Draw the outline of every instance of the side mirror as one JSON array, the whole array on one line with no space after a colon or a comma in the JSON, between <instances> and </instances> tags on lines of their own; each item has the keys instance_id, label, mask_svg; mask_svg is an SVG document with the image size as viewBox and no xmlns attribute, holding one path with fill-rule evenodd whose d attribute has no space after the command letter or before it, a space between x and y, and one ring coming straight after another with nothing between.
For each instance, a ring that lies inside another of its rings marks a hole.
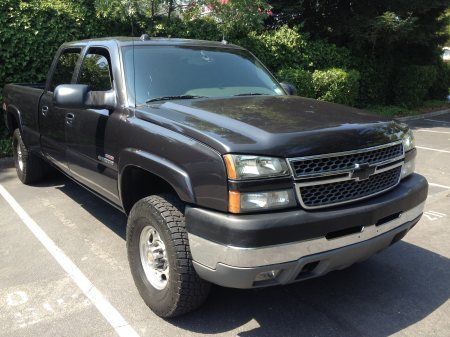
<instances>
[{"instance_id":1,"label":"side mirror","mask_svg":"<svg viewBox=\"0 0 450 337\"><path fill-rule=\"evenodd\" d=\"M281 82L280 84L283 89L286 93L288 95L297 95L297 91L296 87L292 84L284 82Z\"/></svg>"},{"instance_id":2,"label":"side mirror","mask_svg":"<svg viewBox=\"0 0 450 337\"><path fill-rule=\"evenodd\" d=\"M56 107L78 109L88 108L97 109L106 109L111 110L116 107L116 96L114 90L104 91L91 91L88 85L80 84L63 84L57 86L54 91L54 103Z\"/></svg>"}]
</instances>

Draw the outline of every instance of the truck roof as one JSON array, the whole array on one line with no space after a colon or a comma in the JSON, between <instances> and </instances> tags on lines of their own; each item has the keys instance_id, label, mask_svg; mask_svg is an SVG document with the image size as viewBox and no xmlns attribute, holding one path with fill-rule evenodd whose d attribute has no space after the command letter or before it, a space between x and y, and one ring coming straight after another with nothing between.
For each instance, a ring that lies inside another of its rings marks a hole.
<instances>
[{"instance_id":1,"label":"truck roof","mask_svg":"<svg viewBox=\"0 0 450 337\"><path fill-rule=\"evenodd\" d=\"M133 37L120 36L116 37L109 37L89 39L75 41L64 43L64 46L75 46L98 43L103 44L109 44L114 43L118 45L119 47L124 46L129 46L133 45L135 46L148 45L185 46L196 46L211 47L222 48L245 49L237 45L215 41L202 40L190 39L172 38L150 37L143 39L139 37Z\"/></svg>"}]
</instances>

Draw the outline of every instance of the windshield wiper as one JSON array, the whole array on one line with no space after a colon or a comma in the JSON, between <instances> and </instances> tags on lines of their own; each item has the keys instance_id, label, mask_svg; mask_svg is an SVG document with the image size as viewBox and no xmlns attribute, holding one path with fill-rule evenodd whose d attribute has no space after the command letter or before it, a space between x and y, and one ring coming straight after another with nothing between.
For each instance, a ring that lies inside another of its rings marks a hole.
<instances>
[{"instance_id":1,"label":"windshield wiper","mask_svg":"<svg viewBox=\"0 0 450 337\"><path fill-rule=\"evenodd\" d=\"M240 94L232 95L234 96L252 96L263 95L267 95L269 94L259 93L244 93Z\"/></svg>"},{"instance_id":2,"label":"windshield wiper","mask_svg":"<svg viewBox=\"0 0 450 337\"><path fill-rule=\"evenodd\" d=\"M206 96L190 95L176 95L172 96L165 96L153 98L146 101L145 103L147 103L159 101L164 101L180 99L189 99L202 98L206 98Z\"/></svg>"}]
</instances>

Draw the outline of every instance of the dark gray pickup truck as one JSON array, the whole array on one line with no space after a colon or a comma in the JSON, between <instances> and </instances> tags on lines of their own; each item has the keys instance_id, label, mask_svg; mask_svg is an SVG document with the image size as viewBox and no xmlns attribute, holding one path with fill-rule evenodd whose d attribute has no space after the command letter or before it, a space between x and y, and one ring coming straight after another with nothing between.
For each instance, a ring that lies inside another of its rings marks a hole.
<instances>
[{"instance_id":1,"label":"dark gray pickup truck","mask_svg":"<svg viewBox=\"0 0 450 337\"><path fill-rule=\"evenodd\" d=\"M127 247L130 266L137 287L147 305L161 317L171 317L185 313L197 307L206 299L211 283L234 288L252 288L291 283L322 275L365 259L398 241L418 222L423 212L428 186L424 177L414 173L415 150L413 135L406 125L374 116L353 108L295 96L293 86L279 83L251 53L235 45L203 41L143 38L111 38L65 43L57 52L45 84L6 85L3 92L5 119L12 136L15 163L20 180L26 184L36 183L44 177L51 164L84 187L127 214Z\"/></svg>"}]
</instances>

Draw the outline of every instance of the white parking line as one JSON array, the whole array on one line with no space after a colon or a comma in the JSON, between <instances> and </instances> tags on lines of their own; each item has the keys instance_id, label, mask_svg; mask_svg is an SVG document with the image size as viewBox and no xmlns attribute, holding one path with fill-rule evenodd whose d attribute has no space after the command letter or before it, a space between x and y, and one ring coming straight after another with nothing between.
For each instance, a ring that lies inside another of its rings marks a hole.
<instances>
[{"instance_id":1,"label":"white parking line","mask_svg":"<svg viewBox=\"0 0 450 337\"><path fill-rule=\"evenodd\" d=\"M450 153L450 151L448 150L435 149L427 147L417 146L416 147L416 148L420 149L433 151L445 153Z\"/></svg>"},{"instance_id":2,"label":"white parking line","mask_svg":"<svg viewBox=\"0 0 450 337\"><path fill-rule=\"evenodd\" d=\"M450 186L443 185L434 183L429 183L430 186L440 187L441 188L450 189Z\"/></svg>"},{"instance_id":3,"label":"white parking line","mask_svg":"<svg viewBox=\"0 0 450 337\"><path fill-rule=\"evenodd\" d=\"M439 131L424 129L418 129L413 131L418 132L424 132L435 133L446 134L450 134L450 132L443 131Z\"/></svg>"},{"instance_id":4,"label":"white parking line","mask_svg":"<svg viewBox=\"0 0 450 337\"><path fill-rule=\"evenodd\" d=\"M119 336L139 336L137 333L121 315L92 283L82 272L51 239L31 217L26 212L3 186L0 184L0 193L28 228L67 273L75 283L114 329Z\"/></svg>"}]
</instances>

